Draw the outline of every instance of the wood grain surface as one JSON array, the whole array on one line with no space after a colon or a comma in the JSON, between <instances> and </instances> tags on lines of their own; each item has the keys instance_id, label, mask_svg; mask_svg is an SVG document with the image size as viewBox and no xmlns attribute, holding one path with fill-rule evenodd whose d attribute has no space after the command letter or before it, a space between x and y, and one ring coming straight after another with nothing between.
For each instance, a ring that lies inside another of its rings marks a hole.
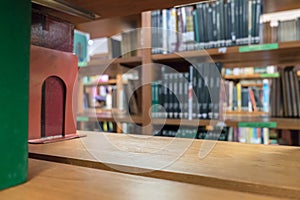
<instances>
[{"instance_id":1,"label":"wood grain surface","mask_svg":"<svg viewBox=\"0 0 300 200\"><path fill-rule=\"evenodd\" d=\"M125 173L189 183L244 192L250 192L281 197L299 198L300 194L300 177L299 173L300 165L300 149L296 147L272 146L246 144L171 138L117 134L108 134L78 131L79 134L87 134L87 137L74 140L42 145L29 145L30 157L35 158L106 170L113 171L120 171Z\"/></svg>"},{"instance_id":2,"label":"wood grain surface","mask_svg":"<svg viewBox=\"0 0 300 200\"><path fill-rule=\"evenodd\" d=\"M164 180L143 177L125 174L93 169L54 163L44 161L30 160L29 161L29 180L25 184L2 191L0 191L0 199L11 200L31 200L35 199L52 200L54 199L75 200L89 199L87 200L102 199L110 200L115 199L129 200L136 199L171 199L175 200L184 199L196 199L215 200L224 199L237 200L242 199L246 200L257 199L276 200L276 198L218 189L195 185Z\"/></svg>"}]
</instances>

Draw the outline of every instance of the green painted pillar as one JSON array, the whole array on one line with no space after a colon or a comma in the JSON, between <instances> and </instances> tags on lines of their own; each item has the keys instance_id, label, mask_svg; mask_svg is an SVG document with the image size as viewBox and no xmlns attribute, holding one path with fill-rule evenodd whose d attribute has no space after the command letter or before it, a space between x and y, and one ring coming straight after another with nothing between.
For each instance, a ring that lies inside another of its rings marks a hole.
<instances>
[{"instance_id":1,"label":"green painted pillar","mask_svg":"<svg viewBox=\"0 0 300 200\"><path fill-rule=\"evenodd\" d=\"M0 33L1 42L0 49L1 64L0 73L0 160L0 189L2 189L22 183L27 180L27 169L28 147L27 143L28 131L28 104L29 82L29 64L30 42L31 5L30 0L1 0L0 13L1 28Z\"/></svg>"}]
</instances>

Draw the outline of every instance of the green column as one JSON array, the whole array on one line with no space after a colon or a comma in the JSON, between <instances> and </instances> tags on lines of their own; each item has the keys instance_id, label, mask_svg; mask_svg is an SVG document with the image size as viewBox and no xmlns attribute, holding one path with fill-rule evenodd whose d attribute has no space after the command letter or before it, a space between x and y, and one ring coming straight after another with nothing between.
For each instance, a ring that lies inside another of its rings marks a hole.
<instances>
[{"instance_id":1,"label":"green column","mask_svg":"<svg viewBox=\"0 0 300 200\"><path fill-rule=\"evenodd\" d=\"M1 62L0 73L0 156L0 189L16 185L26 181L27 175L27 168L28 147L27 143L28 133L28 104L29 82L29 64L30 42L31 5L30 0L2 0L0 8L0 18L1 23L0 36L1 40L0 51Z\"/></svg>"}]
</instances>

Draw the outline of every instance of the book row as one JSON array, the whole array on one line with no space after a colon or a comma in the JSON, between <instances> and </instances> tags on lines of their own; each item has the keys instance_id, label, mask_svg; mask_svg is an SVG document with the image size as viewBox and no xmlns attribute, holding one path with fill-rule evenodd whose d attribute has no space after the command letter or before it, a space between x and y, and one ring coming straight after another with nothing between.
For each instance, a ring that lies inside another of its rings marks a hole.
<instances>
[{"instance_id":1,"label":"book row","mask_svg":"<svg viewBox=\"0 0 300 200\"><path fill-rule=\"evenodd\" d=\"M266 22L261 25L264 32L262 39L263 39L262 43L272 43L289 41L293 41L300 40L300 19L298 18L294 19L285 21L279 21L276 23Z\"/></svg>"},{"instance_id":2,"label":"book row","mask_svg":"<svg viewBox=\"0 0 300 200\"><path fill-rule=\"evenodd\" d=\"M282 117L300 117L300 91L299 80L297 76L297 70L300 70L296 67L290 66L291 67L279 68L280 78L274 80L273 84L271 88L271 107L275 109L271 110L271 116Z\"/></svg>"},{"instance_id":3,"label":"book row","mask_svg":"<svg viewBox=\"0 0 300 200\"><path fill-rule=\"evenodd\" d=\"M188 138L197 139L210 140L229 141L234 142L238 142L256 144L263 144L278 143L274 140L274 136L270 135L270 128L261 128L239 127L226 127L222 129L217 128L213 130L208 130L203 127L187 127L169 126L165 126L161 131L155 135L158 136L175 137Z\"/></svg>"},{"instance_id":4,"label":"book row","mask_svg":"<svg viewBox=\"0 0 300 200\"><path fill-rule=\"evenodd\" d=\"M262 12L262 4L261 0L220 0L218 1L204 3L200 3L195 6L190 6L152 11L152 27L154 27L152 31L152 53L156 54L190 50L204 49L208 48L232 46L233 45L244 45L258 43L260 42L260 16Z\"/></svg>"},{"instance_id":5,"label":"book row","mask_svg":"<svg viewBox=\"0 0 300 200\"><path fill-rule=\"evenodd\" d=\"M222 65L221 63L199 63L189 67L189 72L184 73L174 72L167 72L164 66L162 68L161 79L152 83L152 118L170 118L201 119L218 119L220 111L219 103Z\"/></svg>"},{"instance_id":6,"label":"book row","mask_svg":"<svg viewBox=\"0 0 300 200\"><path fill-rule=\"evenodd\" d=\"M225 100L223 105L226 109L226 111L242 111L253 112L258 111L269 112L270 106L269 102L270 96L270 82L272 82L267 79L263 79L263 86L261 87L247 87L249 86L244 87L241 83L242 82L224 81L225 93L224 98Z\"/></svg>"}]
</instances>

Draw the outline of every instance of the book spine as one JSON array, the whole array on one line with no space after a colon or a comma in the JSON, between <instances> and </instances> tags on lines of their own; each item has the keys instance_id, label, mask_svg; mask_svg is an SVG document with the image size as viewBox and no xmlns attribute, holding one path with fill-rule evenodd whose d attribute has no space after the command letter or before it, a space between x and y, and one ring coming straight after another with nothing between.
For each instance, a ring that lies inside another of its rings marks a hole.
<instances>
[{"instance_id":1,"label":"book spine","mask_svg":"<svg viewBox=\"0 0 300 200\"><path fill-rule=\"evenodd\" d=\"M192 117L193 113L193 66L190 66L189 69L189 80L188 95L188 119L191 120L192 120L193 116Z\"/></svg>"},{"instance_id":2,"label":"book spine","mask_svg":"<svg viewBox=\"0 0 300 200\"><path fill-rule=\"evenodd\" d=\"M236 86L237 90L237 110L240 112L242 109L242 90L241 85L239 82Z\"/></svg>"},{"instance_id":3,"label":"book spine","mask_svg":"<svg viewBox=\"0 0 300 200\"><path fill-rule=\"evenodd\" d=\"M269 101L270 89L269 80L265 79L263 81L263 111L265 112L269 112Z\"/></svg>"}]
</instances>

